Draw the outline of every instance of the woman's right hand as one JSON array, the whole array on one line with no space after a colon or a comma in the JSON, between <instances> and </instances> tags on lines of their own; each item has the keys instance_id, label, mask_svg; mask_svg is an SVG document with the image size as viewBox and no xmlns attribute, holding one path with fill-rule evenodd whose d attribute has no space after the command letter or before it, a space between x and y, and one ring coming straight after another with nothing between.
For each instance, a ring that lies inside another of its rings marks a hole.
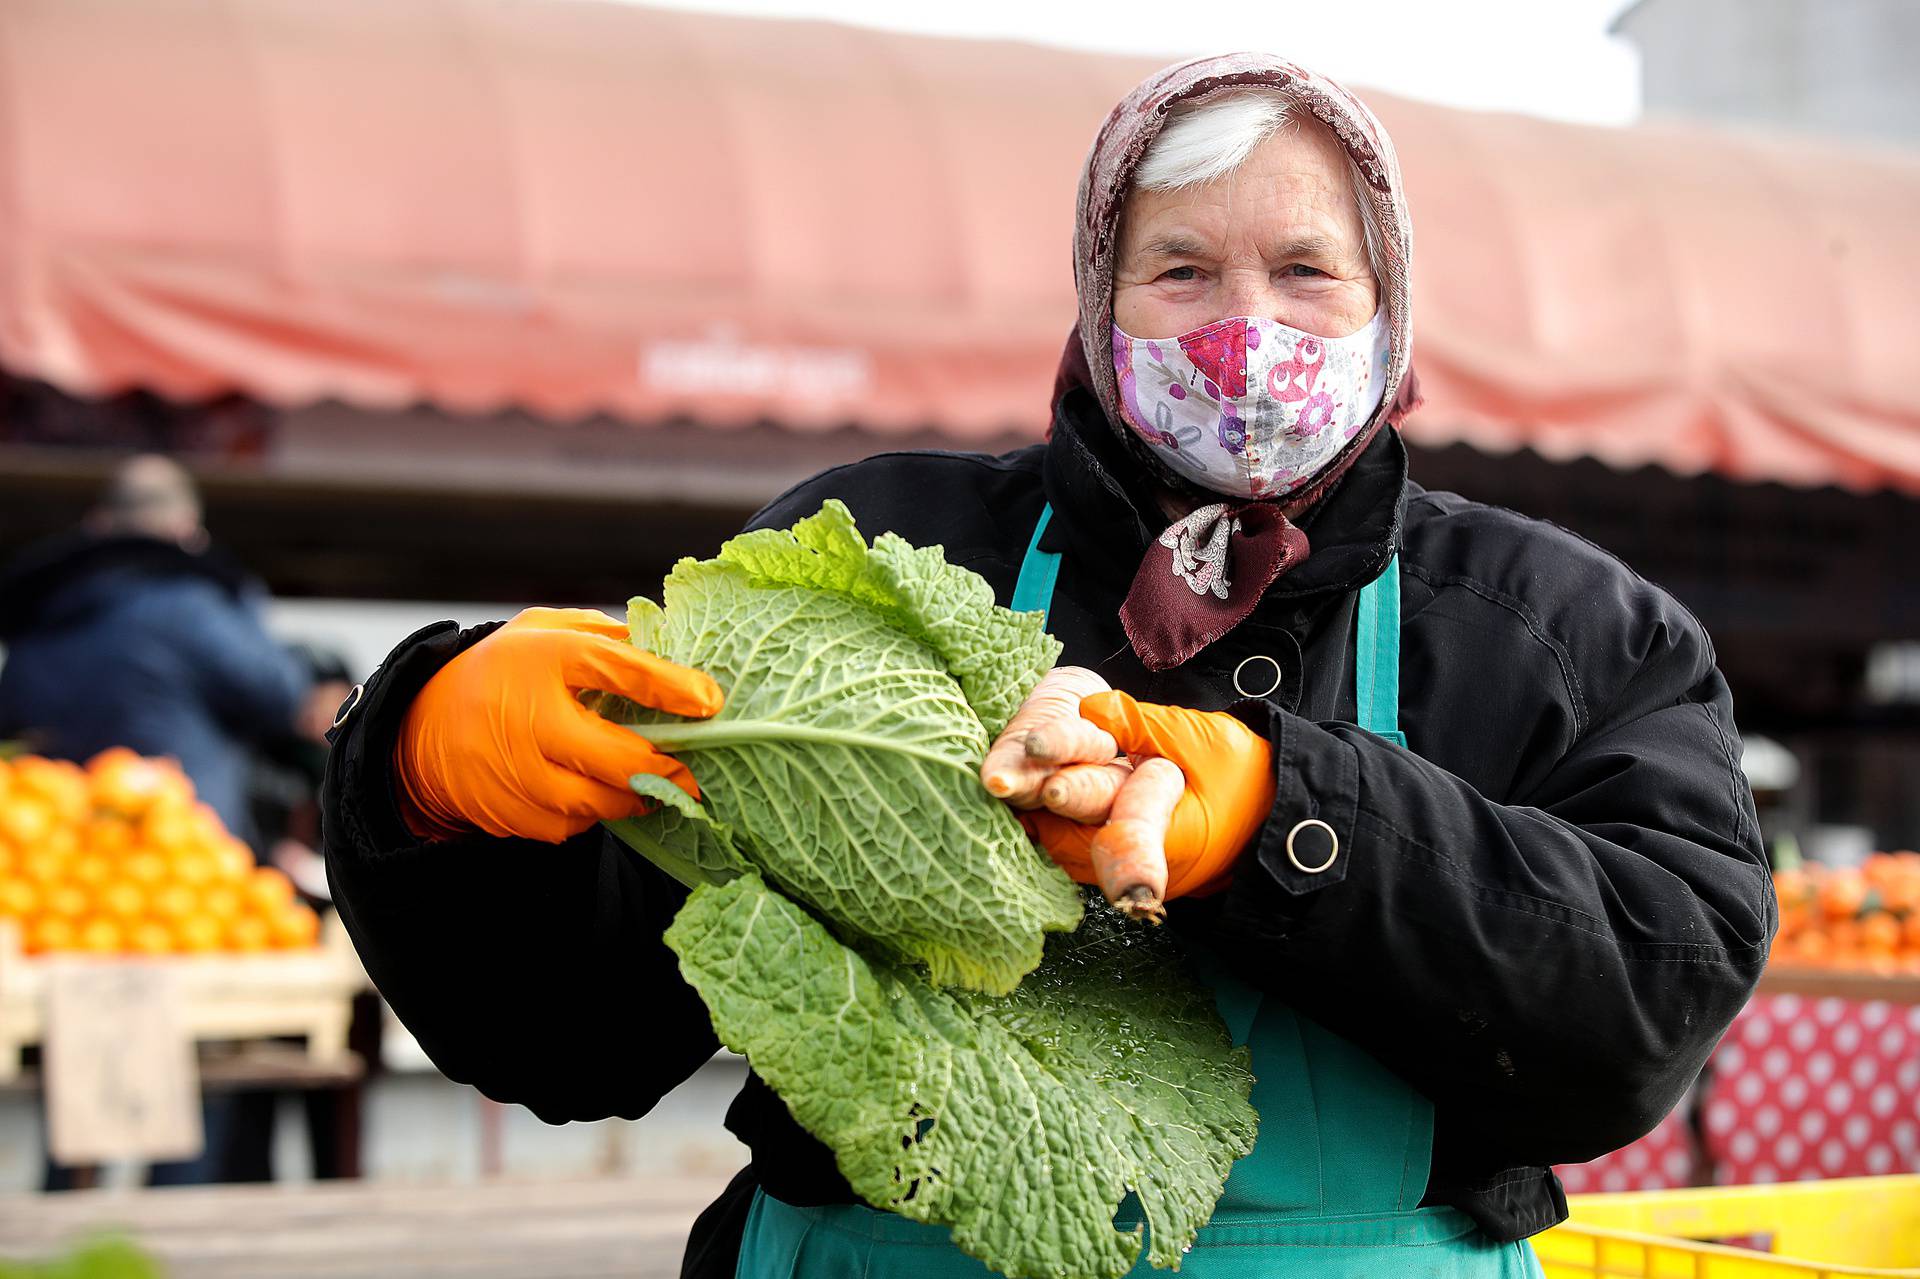
<instances>
[{"instance_id":1,"label":"woman's right hand","mask_svg":"<svg viewBox=\"0 0 1920 1279\"><path fill-rule=\"evenodd\" d=\"M493 835L559 843L599 821L628 817L650 807L627 783L634 773L659 774L697 798L698 788L684 764L656 750L640 734L602 718L578 701L580 690L600 690L677 715L705 718L721 709L724 694L709 676L631 646L625 625L593 609L530 608L451 661L427 683L408 710L395 755L403 816L416 836L440 840L478 829Z\"/></svg>"}]
</instances>

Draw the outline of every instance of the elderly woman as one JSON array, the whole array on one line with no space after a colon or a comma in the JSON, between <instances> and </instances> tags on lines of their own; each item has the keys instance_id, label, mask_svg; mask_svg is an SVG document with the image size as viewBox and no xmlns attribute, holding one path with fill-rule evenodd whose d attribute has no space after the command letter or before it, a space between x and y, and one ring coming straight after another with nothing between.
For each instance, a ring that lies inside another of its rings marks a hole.
<instances>
[{"instance_id":1,"label":"elderly woman","mask_svg":"<svg viewBox=\"0 0 1920 1279\"><path fill-rule=\"evenodd\" d=\"M778 500L754 522L782 527L838 497L869 534L890 529L982 574L1015 607L1045 609L1068 661L1097 669L1118 691L1082 707L1135 755L1171 758L1188 780L1169 838L1168 925L1202 936L1219 961L1220 1008L1253 1050L1262 1130L1185 1267L1191 1275L1535 1274L1524 1239L1565 1215L1552 1163L1590 1159L1644 1134L1677 1102L1759 975L1775 913L1724 684L1705 633L1683 607L1604 552L1554 527L1412 484L1396 423L1411 406L1408 215L1390 142L1371 113L1338 86L1273 57L1237 55L1166 69L1113 110L1081 177L1076 239L1080 324L1062 362L1049 441L1005 456L893 453L821 474ZM343 717L326 790L327 837L340 907L379 986L446 1074L556 1121L642 1115L717 1048L704 1011L659 937L682 895L594 825L634 810L628 774L685 770L579 708L573 689L608 688L679 713L712 713L720 694L708 679L608 639L623 632L596 614L536 609L499 628L432 627L407 640ZM686 1275L981 1275L936 1229L858 1207L830 1157L752 1075L727 1116L753 1161L694 1228ZM1034 810L1028 826L1056 859L1085 880L1089 828ZM1006 797L1033 810L1033 785Z\"/></svg>"}]
</instances>

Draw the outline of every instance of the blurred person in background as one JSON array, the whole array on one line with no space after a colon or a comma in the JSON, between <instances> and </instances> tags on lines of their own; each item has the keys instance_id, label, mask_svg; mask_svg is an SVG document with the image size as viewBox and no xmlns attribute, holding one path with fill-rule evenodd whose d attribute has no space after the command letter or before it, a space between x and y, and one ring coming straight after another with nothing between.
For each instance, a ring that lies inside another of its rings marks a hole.
<instances>
[{"instance_id":1,"label":"blurred person in background","mask_svg":"<svg viewBox=\"0 0 1920 1279\"><path fill-rule=\"evenodd\" d=\"M195 484L180 464L159 455L139 455L120 464L82 527L30 546L0 573L0 640L8 649L0 673L0 738L20 738L34 753L81 762L114 745L178 760L200 799L212 806L232 833L251 840L246 794L250 745L289 731L315 688L305 664L268 634L262 620L265 592L232 558L209 541Z\"/></svg>"},{"instance_id":2,"label":"blurred person in background","mask_svg":"<svg viewBox=\"0 0 1920 1279\"><path fill-rule=\"evenodd\" d=\"M8 649L0 674L0 739L19 739L32 753L80 762L113 746L177 760L196 791L235 835L252 842L255 836L246 801L251 752L259 742L290 733L326 689L317 688L307 665L268 634L263 622L265 589L207 536L197 489L184 467L161 455L138 455L119 465L81 527L30 546L0 573L0 641ZM206 1108L207 1150L196 1160L155 1166L149 1175L156 1185L225 1180L233 1106L220 1098ZM48 1165L49 1190L73 1184L67 1170Z\"/></svg>"}]
</instances>

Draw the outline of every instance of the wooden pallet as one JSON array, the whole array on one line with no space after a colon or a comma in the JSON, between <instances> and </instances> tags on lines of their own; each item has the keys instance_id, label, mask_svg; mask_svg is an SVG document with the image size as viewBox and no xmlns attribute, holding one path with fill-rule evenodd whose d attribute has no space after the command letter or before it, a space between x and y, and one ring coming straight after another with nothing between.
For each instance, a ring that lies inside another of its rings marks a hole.
<instances>
[{"instance_id":1,"label":"wooden pallet","mask_svg":"<svg viewBox=\"0 0 1920 1279\"><path fill-rule=\"evenodd\" d=\"M24 1049L44 1038L47 975L54 965L78 963L133 963L165 966L175 974L189 1034L197 1041L304 1036L307 1056L317 1066L345 1061L352 999L370 984L338 917L328 918L317 947L296 951L139 958L24 954L16 925L0 919L0 1085L18 1077Z\"/></svg>"}]
</instances>

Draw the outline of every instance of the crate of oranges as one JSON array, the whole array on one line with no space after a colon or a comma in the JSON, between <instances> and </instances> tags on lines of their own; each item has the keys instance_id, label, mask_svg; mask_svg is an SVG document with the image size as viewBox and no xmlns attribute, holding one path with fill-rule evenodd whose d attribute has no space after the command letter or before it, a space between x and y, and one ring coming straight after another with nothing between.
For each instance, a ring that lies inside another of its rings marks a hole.
<instances>
[{"instance_id":1,"label":"crate of oranges","mask_svg":"<svg viewBox=\"0 0 1920 1279\"><path fill-rule=\"evenodd\" d=\"M1913 1002L1920 999L1920 851L1875 852L1857 867L1829 867L1809 861L1773 872L1781 922L1770 956L1767 988L1777 993L1793 990L1809 994L1841 994Z\"/></svg>"},{"instance_id":2,"label":"crate of oranges","mask_svg":"<svg viewBox=\"0 0 1920 1279\"><path fill-rule=\"evenodd\" d=\"M202 1039L305 1033L316 1056L343 1050L348 1003L365 979L341 930L326 930L280 870L257 866L248 847L229 833L174 762L114 748L80 765L30 756L0 761L0 1080L18 1071L18 1047L38 1041L45 966L80 956L167 963L176 969L193 1033Z\"/></svg>"}]
</instances>

